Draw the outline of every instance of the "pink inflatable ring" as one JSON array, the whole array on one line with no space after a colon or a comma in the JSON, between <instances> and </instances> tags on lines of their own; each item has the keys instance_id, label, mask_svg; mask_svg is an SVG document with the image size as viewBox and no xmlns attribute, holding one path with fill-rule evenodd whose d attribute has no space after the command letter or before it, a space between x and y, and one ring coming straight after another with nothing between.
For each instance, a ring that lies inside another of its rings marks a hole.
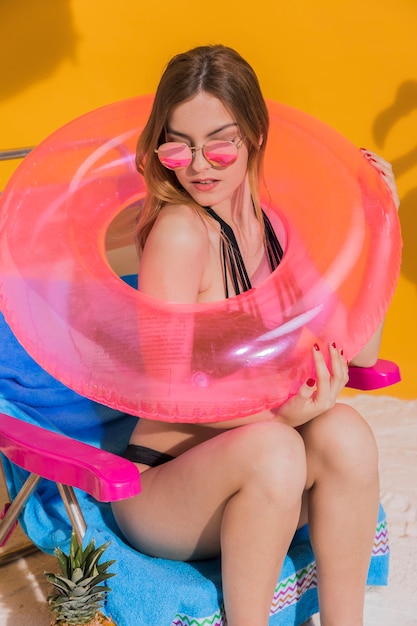
<instances>
[{"instance_id":1,"label":"pink inflatable ring","mask_svg":"<svg viewBox=\"0 0 417 626\"><path fill-rule=\"evenodd\" d=\"M278 103L268 102L271 120L262 191L263 207L275 219L280 219L286 233L286 248L282 263L260 286L229 300L194 305L163 303L138 292L114 274L105 253L105 233L117 214L145 197L145 186L134 165L135 142L150 112L151 96L130 99L98 109L66 125L42 142L21 164L7 186L1 200L2 218L0 233L0 303L6 319L22 345L43 368L74 390L96 401L133 414L166 421L207 422L242 417L283 403L310 376L314 377L311 350L316 341L325 349L331 340L342 346L348 359L360 350L384 318L399 275L401 243L398 218L391 196L381 177L354 146L332 129L308 115Z\"/></svg>"}]
</instances>

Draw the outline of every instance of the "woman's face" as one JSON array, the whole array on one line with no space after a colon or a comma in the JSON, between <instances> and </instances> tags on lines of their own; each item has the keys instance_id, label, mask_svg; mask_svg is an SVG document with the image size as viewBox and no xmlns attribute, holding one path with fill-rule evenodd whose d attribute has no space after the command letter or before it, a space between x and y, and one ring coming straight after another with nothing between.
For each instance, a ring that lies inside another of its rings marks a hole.
<instances>
[{"instance_id":1,"label":"woman's face","mask_svg":"<svg viewBox=\"0 0 417 626\"><path fill-rule=\"evenodd\" d=\"M173 112L168 120L166 136L166 141L179 141L198 148L213 140L219 140L232 141L241 146L238 151L237 159L233 164L227 167L212 166L205 158L201 149L197 150L191 163L188 167L175 171L178 180L184 189L188 192L195 202L202 206L222 207L226 210L231 206L233 201L248 186L247 175L248 153L245 143L241 141L240 131L236 121L218 99L202 91L190 100L179 105Z\"/></svg>"}]
</instances>

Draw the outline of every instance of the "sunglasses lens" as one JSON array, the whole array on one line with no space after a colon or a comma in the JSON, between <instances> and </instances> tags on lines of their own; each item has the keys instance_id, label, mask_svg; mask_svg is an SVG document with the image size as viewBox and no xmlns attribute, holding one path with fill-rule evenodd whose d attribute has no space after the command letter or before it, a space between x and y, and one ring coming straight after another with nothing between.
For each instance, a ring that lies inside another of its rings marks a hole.
<instances>
[{"instance_id":1,"label":"sunglasses lens","mask_svg":"<svg viewBox=\"0 0 417 626\"><path fill-rule=\"evenodd\" d=\"M192 154L190 148L185 144L178 142L168 142L160 146L157 151L159 159L162 165L171 170L186 168L192 162Z\"/></svg>"},{"instance_id":2,"label":"sunglasses lens","mask_svg":"<svg viewBox=\"0 0 417 626\"><path fill-rule=\"evenodd\" d=\"M236 160L238 155L238 149L234 143L230 141L209 141L204 148L204 154L206 159L213 165L223 167L231 166Z\"/></svg>"}]
</instances>

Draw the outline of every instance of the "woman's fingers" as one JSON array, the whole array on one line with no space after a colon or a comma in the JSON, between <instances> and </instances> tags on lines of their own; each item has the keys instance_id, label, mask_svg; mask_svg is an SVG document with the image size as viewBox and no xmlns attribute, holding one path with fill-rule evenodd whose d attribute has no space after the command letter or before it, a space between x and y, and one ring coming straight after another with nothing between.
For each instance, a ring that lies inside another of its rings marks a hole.
<instances>
[{"instance_id":1,"label":"woman's fingers","mask_svg":"<svg viewBox=\"0 0 417 626\"><path fill-rule=\"evenodd\" d=\"M398 191L394 175L391 164L384 159L379 155L371 151L364 148L359 149L363 155L375 168L380 173L389 189L391 193L394 200L395 205L398 210L400 202Z\"/></svg>"},{"instance_id":2,"label":"woman's fingers","mask_svg":"<svg viewBox=\"0 0 417 626\"><path fill-rule=\"evenodd\" d=\"M317 379L317 388L315 396L316 403L322 405L324 411L335 403L338 395L345 385L348 379L348 370L346 361L343 355L343 351L338 348L335 343L331 343L328 349L330 357L330 370L327 366L323 353L315 347L313 350L313 356L316 369Z\"/></svg>"},{"instance_id":3,"label":"woman's fingers","mask_svg":"<svg viewBox=\"0 0 417 626\"><path fill-rule=\"evenodd\" d=\"M348 376L347 364L342 351L332 343L328 348L330 356L330 367L328 367L325 356L316 343L312 350L315 367L315 377L308 378L299 389L298 393L280 407L278 415L293 426L298 426L309 421L334 406L338 395L347 382Z\"/></svg>"},{"instance_id":4,"label":"woman's fingers","mask_svg":"<svg viewBox=\"0 0 417 626\"><path fill-rule=\"evenodd\" d=\"M343 350L338 348L334 342L329 347L331 365L332 377L335 385L339 387L338 393L346 384L348 380L348 367L347 362L343 354Z\"/></svg>"}]
</instances>

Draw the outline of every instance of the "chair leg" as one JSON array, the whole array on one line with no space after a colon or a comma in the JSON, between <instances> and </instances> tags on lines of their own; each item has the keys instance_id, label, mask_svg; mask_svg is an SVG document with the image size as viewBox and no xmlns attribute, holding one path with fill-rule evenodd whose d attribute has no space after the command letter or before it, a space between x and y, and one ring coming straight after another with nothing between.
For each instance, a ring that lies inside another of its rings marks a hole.
<instances>
[{"instance_id":1,"label":"chair leg","mask_svg":"<svg viewBox=\"0 0 417 626\"><path fill-rule=\"evenodd\" d=\"M11 504L7 504L2 515L0 517L0 547L4 546L12 533L17 524L18 518L27 500L36 488L42 477L32 473L27 479ZM86 523L73 488L70 486L57 483L57 486L66 510L79 542L81 545L85 535L86 529Z\"/></svg>"},{"instance_id":2,"label":"chair leg","mask_svg":"<svg viewBox=\"0 0 417 626\"><path fill-rule=\"evenodd\" d=\"M86 523L73 488L70 486L57 483L57 486L65 506L68 515L78 540L81 546L86 530Z\"/></svg>"},{"instance_id":3,"label":"chair leg","mask_svg":"<svg viewBox=\"0 0 417 626\"><path fill-rule=\"evenodd\" d=\"M26 502L38 484L42 477L35 474L30 474L26 481L13 501L7 509L2 520L0 520L0 546L2 546L6 543L16 524L18 518Z\"/></svg>"}]
</instances>

